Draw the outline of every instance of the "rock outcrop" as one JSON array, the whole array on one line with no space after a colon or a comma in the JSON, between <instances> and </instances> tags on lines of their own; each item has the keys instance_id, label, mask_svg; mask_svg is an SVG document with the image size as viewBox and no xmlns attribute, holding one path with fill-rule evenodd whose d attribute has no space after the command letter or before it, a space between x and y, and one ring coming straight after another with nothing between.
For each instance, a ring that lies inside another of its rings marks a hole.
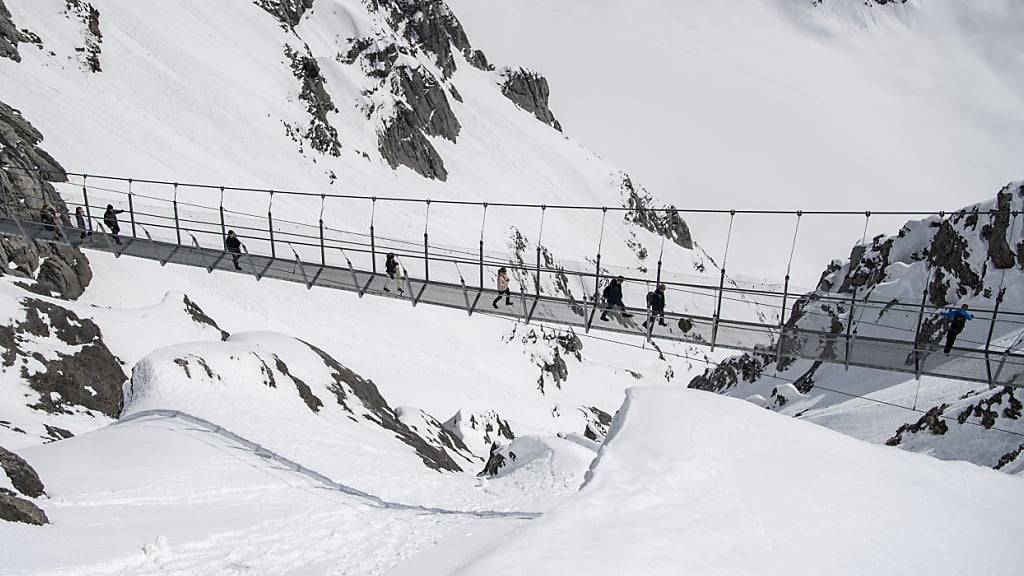
<instances>
[{"instance_id":1,"label":"rock outcrop","mask_svg":"<svg viewBox=\"0 0 1024 576\"><path fill-rule=\"evenodd\" d=\"M404 101L413 114L414 122L426 135L442 137L455 143L462 128L452 109L442 84L422 67L399 66L395 68L392 81L394 93Z\"/></svg>"},{"instance_id":2,"label":"rock outcrop","mask_svg":"<svg viewBox=\"0 0 1024 576\"><path fill-rule=\"evenodd\" d=\"M123 404L121 385L127 379L120 364L104 343L98 326L89 319L80 317L72 311L36 298L26 298L21 301L26 319L9 326L0 326L0 351L4 370L16 368L22 377L39 396L33 408L52 413L71 413L80 406L113 418L119 417ZM47 354L43 354L39 349L41 344L46 346ZM29 357L37 367L29 368Z\"/></svg>"},{"instance_id":3,"label":"rock outcrop","mask_svg":"<svg viewBox=\"0 0 1024 576\"><path fill-rule=\"evenodd\" d=\"M21 62L21 56L18 49L19 43L31 43L41 47L41 41L38 36L26 29L18 29L13 21L11 13L5 5L4 0L0 0L0 58L8 58L16 62Z\"/></svg>"},{"instance_id":4,"label":"rock outcrop","mask_svg":"<svg viewBox=\"0 0 1024 576\"><path fill-rule=\"evenodd\" d=\"M507 69L503 71L502 93L518 106L524 110L533 114L539 120L559 131L563 130L549 107L550 88L547 79L536 72L522 68L517 69Z\"/></svg>"},{"instance_id":5,"label":"rock outcrop","mask_svg":"<svg viewBox=\"0 0 1024 576\"><path fill-rule=\"evenodd\" d=\"M4 473L10 480L13 486L21 495L6 489L0 488L0 520L25 523L35 525L43 525L49 523L46 514L32 502L22 497L37 498L44 495L44 486L37 473L26 461L16 454L0 447L0 472Z\"/></svg>"},{"instance_id":6,"label":"rock outcrop","mask_svg":"<svg viewBox=\"0 0 1024 576\"><path fill-rule=\"evenodd\" d=\"M348 411L353 412L347 403L349 393L356 397L359 403L370 412L367 418L393 433L403 442L413 448L426 466L439 471L462 471L459 466L446 451L428 443L405 424L383 397L373 382L362 377L340 363L322 350L306 343L319 357L330 370L334 383L329 389L335 394L337 402Z\"/></svg>"},{"instance_id":7,"label":"rock outcrop","mask_svg":"<svg viewBox=\"0 0 1024 576\"><path fill-rule=\"evenodd\" d=\"M410 168L422 176L446 182L448 175L443 160L418 125L416 117L411 109L399 103L393 117L385 123L383 130L378 133L379 149L382 156L393 169L403 166Z\"/></svg>"},{"instance_id":8,"label":"rock outcrop","mask_svg":"<svg viewBox=\"0 0 1024 576\"><path fill-rule=\"evenodd\" d=\"M44 494L44 486L37 473L25 460L16 454L0 447L0 467L10 480L16 490L27 497L38 498Z\"/></svg>"},{"instance_id":9,"label":"rock outcrop","mask_svg":"<svg viewBox=\"0 0 1024 576\"><path fill-rule=\"evenodd\" d=\"M67 182L66 172L53 157L38 147L44 137L17 111L0 101L0 167L0 200L3 210L24 219L37 219L40 208L47 203L68 223L67 209L62 199L50 182ZM0 240L0 265L5 273L36 279L34 290L47 295L53 293L65 298L77 299L91 280L92 275L86 258L77 248L40 242L31 242L18 238L6 237Z\"/></svg>"},{"instance_id":10,"label":"rock outcrop","mask_svg":"<svg viewBox=\"0 0 1024 576\"><path fill-rule=\"evenodd\" d=\"M30 501L20 497L8 490L0 488L0 520L23 523L33 525L41 526L49 523L47 516L40 508Z\"/></svg>"},{"instance_id":11,"label":"rock outcrop","mask_svg":"<svg viewBox=\"0 0 1024 576\"><path fill-rule=\"evenodd\" d=\"M461 24L443 0L368 0L372 9L386 11L390 25L405 37L408 42L433 56L436 64L447 81L457 68L455 56L456 51L460 52L473 66L485 70L489 68L486 57L482 52L473 49Z\"/></svg>"},{"instance_id":12,"label":"rock outcrop","mask_svg":"<svg viewBox=\"0 0 1024 576\"><path fill-rule=\"evenodd\" d=\"M307 111L310 116L310 123L303 136L313 149L321 153L337 157L342 152L336 128L330 123L328 115L338 110L325 87L325 80L316 59L310 54L297 51L287 46L284 54L289 58L294 76L301 82L299 98L306 103Z\"/></svg>"},{"instance_id":13,"label":"rock outcrop","mask_svg":"<svg viewBox=\"0 0 1024 576\"><path fill-rule=\"evenodd\" d=\"M282 26L288 28L292 28L298 24L305 12L313 6L314 0L254 0L256 4L278 19Z\"/></svg>"},{"instance_id":14,"label":"rock outcrop","mask_svg":"<svg viewBox=\"0 0 1024 576\"><path fill-rule=\"evenodd\" d=\"M100 13L92 4L83 0L65 0L67 8L66 12L69 18L74 18L80 21L84 28L83 37L83 45L76 48L84 57L84 64L88 70L94 73L102 71L100 60L101 45L103 37L100 27Z\"/></svg>"},{"instance_id":15,"label":"rock outcrop","mask_svg":"<svg viewBox=\"0 0 1024 576\"><path fill-rule=\"evenodd\" d=\"M630 210L625 213L626 221L639 226L655 234L660 235L679 246L686 249L693 249L694 245L691 233L685 220L680 216L677 208L672 205L662 207L656 206L654 198L643 188L637 188L628 175L622 173L622 182L620 188L625 197L624 206Z\"/></svg>"}]
</instances>

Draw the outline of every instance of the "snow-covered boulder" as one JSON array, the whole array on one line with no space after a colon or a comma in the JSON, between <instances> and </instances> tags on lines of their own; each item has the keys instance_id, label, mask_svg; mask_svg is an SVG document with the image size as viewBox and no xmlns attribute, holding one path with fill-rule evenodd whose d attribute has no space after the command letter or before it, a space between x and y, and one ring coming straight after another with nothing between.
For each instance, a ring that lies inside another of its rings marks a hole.
<instances>
[{"instance_id":1,"label":"snow-covered boulder","mask_svg":"<svg viewBox=\"0 0 1024 576\"><path fill-rule=\"evenodd\" d=\"M294 456L296 447L303 453L317 445L316 439L304 439L303 435L355 434L366 438L365 442L345 442L336 447L344 458L357 461L360 466L375 467L379 456L376 446L383 443L406 460L417 457L423 465L438 471L458 471L462 469L443 446L432 445L407 426L381 395L374 383L349 369L322 350L310 344L281 334L260 332L234 334L226 342L185 344L157 350L136 364L125 390L125 418L149 413L180 412L212 422L236 433L255 438ZM287 430L294 430L297 435L283 434Z\"/></svg>"}]
</instances>

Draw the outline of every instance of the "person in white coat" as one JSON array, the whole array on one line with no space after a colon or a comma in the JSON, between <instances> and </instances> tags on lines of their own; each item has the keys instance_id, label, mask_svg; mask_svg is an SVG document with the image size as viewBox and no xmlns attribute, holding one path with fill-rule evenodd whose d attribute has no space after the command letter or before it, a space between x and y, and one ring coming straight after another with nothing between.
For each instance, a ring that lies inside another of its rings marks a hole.
<instances>
[{"instance_id":1,"label":"person in white coat","mask_svg":"<svg viewBox=\"0 0 1024 576\"><path fill-rule=\"evenodd\" d=\"M396 288L399 294L404 294L404 290L403 281L405 277L405 271L400 263L394 253L388 253L386 258L385 269L387 276L384 284L383 291L391 293L391 287Z\"/></svg>"},{"instance_id":2,"label":"person in white coat","mask_svg":"<svg viewBox=\"0 0 1024 576\"><path fill-rule=\"evenodd\" d=\"M498 303L504 294L506 301L506 305L512 305L510 287L510 282L506 267L501 267L498 272L496 283L498 293L497 297L493 300L492 305L494 308L498 308Z\"/></svg>"}]
</instances>

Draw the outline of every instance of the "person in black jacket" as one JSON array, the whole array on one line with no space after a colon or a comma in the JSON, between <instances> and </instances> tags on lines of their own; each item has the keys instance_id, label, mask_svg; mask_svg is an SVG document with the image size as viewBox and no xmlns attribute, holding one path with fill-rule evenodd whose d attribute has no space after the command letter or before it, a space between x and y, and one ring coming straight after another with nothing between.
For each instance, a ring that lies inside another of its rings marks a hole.
<instances>
[{"instance_id":1,"label":"person in black jacket","mask_svg":"<svg viewBox=\"0 0 1024 576\"><path fill-rule=\"evenodd\" d=\"M613 308L618 308L621 312L621 317L631 317L631 314L626 313L623 301L622 286L624 279L622 276L617 276L606 286L602 293L602 297L605 302L605 306L601 316L601 321L609 321L607 314Z\"/></svg>"},{"instance_id":2,"label":"person in black jacket","mask_svg":"<svg viewBox=\"0 0 1024 576\"><path fill-rule=\"evenodd\" d=\"M47 203L44 203L40 209L39 218L44 227L44 229L52 234L55 240L60 240L61 236L60 231L57 226L57 218L55 210Z\"/></svg>"},{"instance_id":3,"label":"person in black jacket","mask_svg":"<svg viewBox=\"0 0 1024 576\"><path fill-rule=\"evenodd\" d=\"M124 210L115 210L112 205L108 204L104 213L103 220L104 225L110 230L110 235L118 245L122 244L119 238L120 227L116 215L124 212Z\"/></svg>"},{"instance_id":4,"label":"person in black jacket","mask_svg":"<svg viewBox=\"0 0 1024 576\"><path fill-rule=\"evenodd\" d=\"M76 224L80 232L80 240L84 241L87 235L91 237L92 232L89 227L89 223L83 210L82 207L76 207L75 214Z\"/></svg>"},{"instance_id":5,"label":"person in black jacket","mask_svg":"<svg viewBox=\"0 0 1024 576\"><path fill-rule=\"evenodd\" d=\"M647 305L650 311L650 321L657 319L660 326L667 326L665 319L665 292L666 288L664 284L658 284L655 291L649 292L647 296ZM648 322L646 320L642 326L647 329Z\"/></svg>"},{"instance_id":6,"label":"person in black jacket","mask_svg":"<svg viewBox=\"0 0 1024 576\"><path fill-rule=\"evenodd\" d=\"M233 230L229 230L225 239L225 250L230 253L235 270L241 271L242 269L239 264L239 260L241 253L242 244L236 234Z\"/></svg>"}]
</instances>

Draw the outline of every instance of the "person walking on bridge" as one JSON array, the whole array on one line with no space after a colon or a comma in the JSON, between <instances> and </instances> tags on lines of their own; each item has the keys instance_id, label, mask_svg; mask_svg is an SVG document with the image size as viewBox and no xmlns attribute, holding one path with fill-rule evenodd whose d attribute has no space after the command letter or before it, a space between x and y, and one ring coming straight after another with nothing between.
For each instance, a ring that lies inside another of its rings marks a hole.
<instances>
[{"instance_id":1,"label":"person walking on bridge","mask_svg":"<svg viewBox=\"0 0 1024 576\"><path fill-rule=\"evenodd\" d=\"M650 312L649 320L645 321L642 325L646 329L648 326L648 321L652 322L657 318L659 326L667 326L665 319L665 294L666 286L663 284L658 284L655 290L648 293L647 298L647 305Z\"/></svg>"},{"instance_id":2,"label":"person walking on bridge","mask_svg":"<svg viewBox=\"0 0 1024 576\"><path fill-rule=\"evenodd\" d=\"M91 237L92 232L88 225L90 224L86 219L85 214L82 207L78 206L75 211L75 218L77 227L80 231L80 241L84 241L87 235Z\"/></svg>"},{"instance_id":3,"label":"person walking on bridge","mask_svg":"<svg viewBox=\"0 0 1024 576\"><path fill-rule=\"evenodd\" d=\"M388 277L384 284L383 291L391 293L389 286L394 286L397 290L399 294L404 294L404 288L402 282L405 275L405 271L400 263L394 253L388 253L386 257L385 270Z\"/></svg>"},{"instance_id":4,"label":"person walking on bridge","mask_svg":"<svg viewBox=\"0 0 1024 576\"><path fill-rule=\"evenodd\" d=\"M229 230L224 242L226 251L230 253L235 270L241 271L242 269L239 263L241 253L242 243L233 230Z\"/></svg>"},{"instance_id":5,"label":"person walking on bridge","mask_svg":"<svg viewBox=\"0 0 1024 576\"><path fill-rule=\"evenodd\" d=\"M605 302L605 306L601 316L601 321L609 321L607 314L612 309L617 307L620 311L620 316L624 318L633 316L627 313L623 301L622 285L624 281L624 277L620 275L613 279L605 288L602 293L602 297Z\"/></svg>"},{"instance_id":6,"label":"person walking on bridge","mask_svg":"<svg viewBox=\"0 0 1024 576\"><path fill-rule=\"evenodd\" d=\"M497 297L492 301L492 306L497 309L498 307L498 303L504 294L506 305L510 306L513 304L511 300L510 283L507 270L505 267L500 267L498 271L496 282L498 292Z\"/></svg>"},{"instance_id":7,"label":"person walking on bridge","mask_svg":"<svg viewBox=\"0 0 1024 576\"><path fill-rule=\"evenodd\" d=\"M57 218L55 210L51 207L49 203L44 203L40 209L39 217L40 221L43 225L44 229L52 234L55 240L61 240L62 238L57 225Z\"/></svg>"},{"instance_id":8,"label":"person walking on bridge","mask_svg":"<svg viewBox=\"0 0 1024 576\"><path fill-rule=\"evenodd\" d=\"M958 309L952 309L947 311L942 315L948 320L948 324L944 352L947 356L954 345L957 338L964 328L967 321L973 320L973 316L969 311L969 306L964 304Z\"/></svg>"},{"instance_id":9,"label":"person walking on bridge","mask_svg":"<svg viewBox=\"0 0 1024 576\"><path fill-rule=\"evenodd\" d=\"M120 229L119 224L117 219L117 215L123 213L125 210L115 210L112 205L108 204L104 213L103 219L104 225L110 230L110 235L119 246L121 243L119 236Z\"/></svg>"}]
</instances>

